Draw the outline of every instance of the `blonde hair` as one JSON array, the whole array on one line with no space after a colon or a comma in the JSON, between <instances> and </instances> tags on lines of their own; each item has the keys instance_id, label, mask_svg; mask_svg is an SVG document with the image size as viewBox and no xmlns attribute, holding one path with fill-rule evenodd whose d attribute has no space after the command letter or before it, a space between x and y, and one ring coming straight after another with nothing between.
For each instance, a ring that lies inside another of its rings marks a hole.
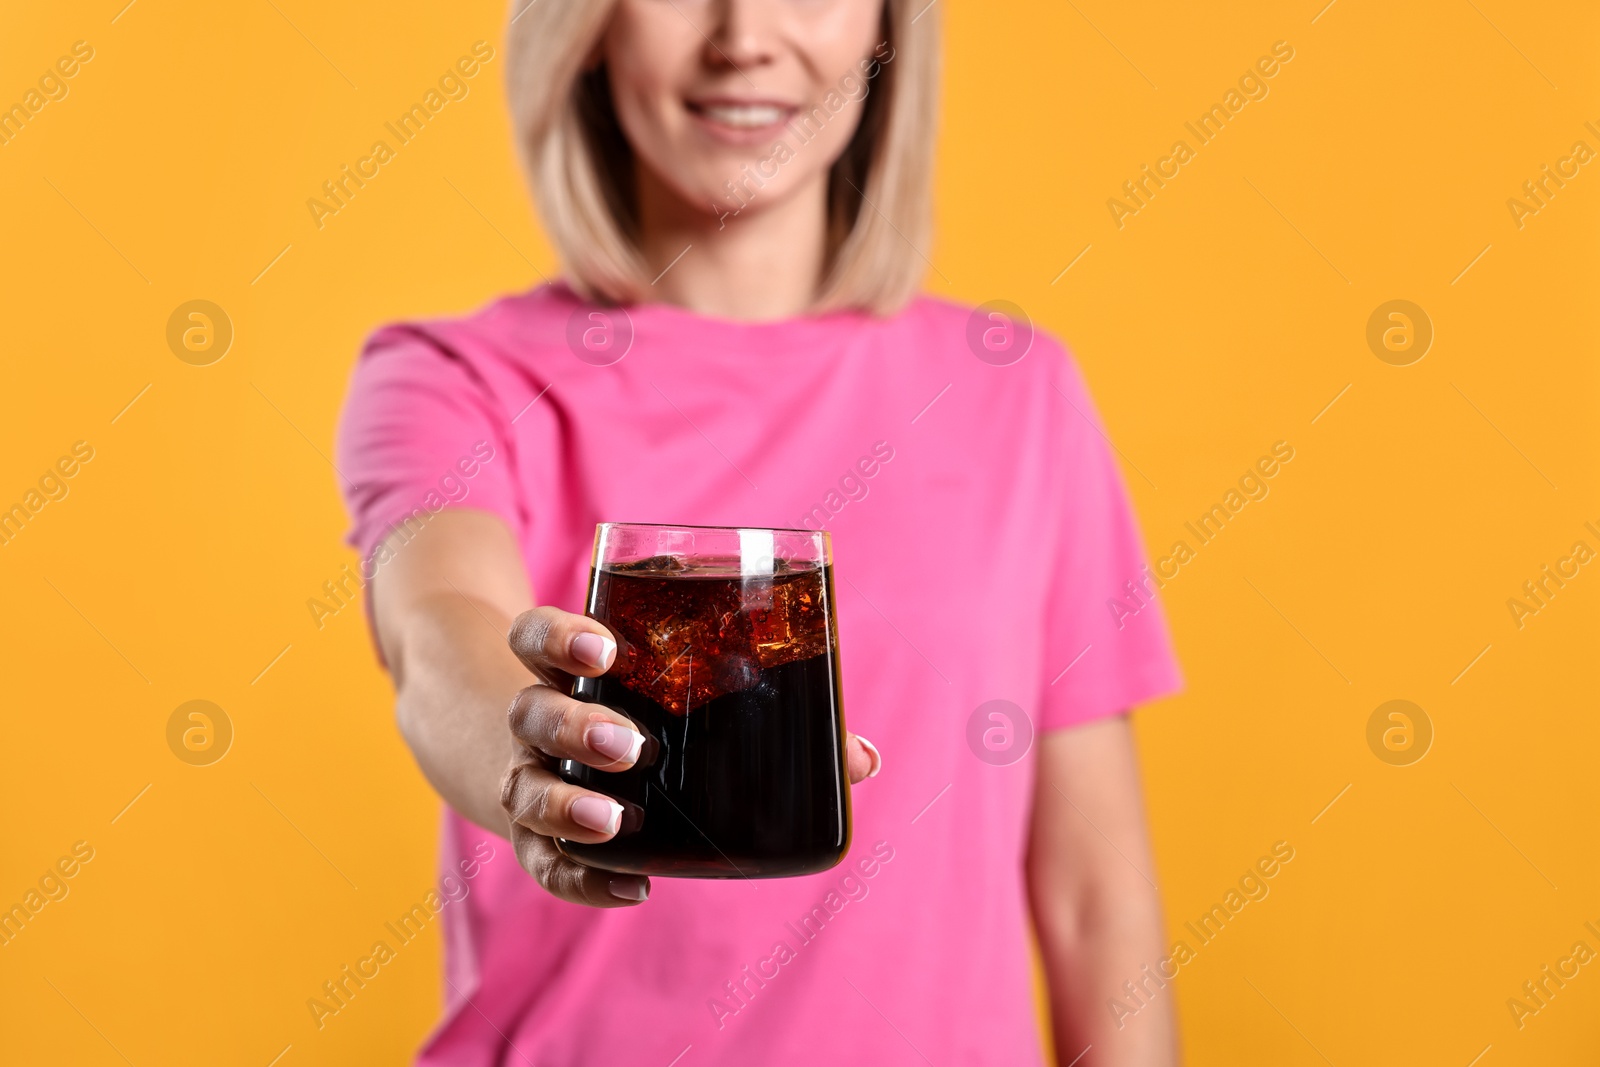
<instances>
[{"instance_id":1,"label":"blonde hair","mask_svg":"<svg viewBox=\"0 0 1600 1067\"><path fill-rule=\"evenodd\" d=\"M511 0L515 13L508 30L508 91L521 155L547 232L562 259L574 288L588 299L606 303L632 303L647 299L652 277L638 247L633 155L613 111L604 67L583 69L606 27L617 0ZM825 272L813 304L816 311L853 307L886 316L914 297L926 268L923 253L931 233L931 182L939 71L937 18L914 11L921 0L884 0L883 30L888 51L873 56L882 67L869 84L859 126L828 174Z\"/></svg>"}]
</instances>

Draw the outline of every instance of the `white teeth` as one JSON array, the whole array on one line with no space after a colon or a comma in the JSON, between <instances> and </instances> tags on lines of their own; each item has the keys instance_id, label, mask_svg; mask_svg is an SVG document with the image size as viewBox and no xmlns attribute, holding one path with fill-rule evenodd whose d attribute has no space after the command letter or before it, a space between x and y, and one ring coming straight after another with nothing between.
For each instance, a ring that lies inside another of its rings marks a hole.
<instances>
[{"instance_id":1,"label":"white teeth","mask_svg":"<svg viewBox=\"0 0 1600 1067\"><path fill-rule=\"evenodd\" d=\"M782 120L784 113L783 109L768 105L713 105L700 108L701 113L714 121L735 127L756 128L772 125Z\"/></svg>"}]
</instances>

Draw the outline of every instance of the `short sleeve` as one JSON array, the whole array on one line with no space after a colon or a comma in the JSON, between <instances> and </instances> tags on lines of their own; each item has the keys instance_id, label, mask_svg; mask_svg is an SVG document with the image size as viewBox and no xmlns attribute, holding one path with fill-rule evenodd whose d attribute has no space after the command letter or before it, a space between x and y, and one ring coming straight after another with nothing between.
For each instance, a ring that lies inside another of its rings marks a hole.
<instances>
[{"instance_id":1,"label":"short sleeve","mask_svg":"<svg viewBox=\"0 0 1600 1067\"><path fill-rule=\"evenodd\" d=\"M416 327L394 326L378 331L368 342L354 370L340 422L337 447L338 467L351 524L345 539L366 558L395 527L415 528L447 507L474 508L500 516L520 539L526 519L517 496L508 439L509 424L470 364L430 335Z\"/></svg>"},{"instance_id":2,"label":"short sleeve","mask_svg":"<svg viewBox=\"0 0 1600 1067\"><path fill-rule=\"evenodd\" d=\"M1046 608L1044 678L1039 727L1041 731L1068 727L1119 713L1180 689L1182 683L1154 579L1149 570L1139 530L1111 448L1079 370L1071 357L1059 352L1051 372L1052 444L1058 451L1053 490L1060 521Z\"/></svg>"}]
</instances>

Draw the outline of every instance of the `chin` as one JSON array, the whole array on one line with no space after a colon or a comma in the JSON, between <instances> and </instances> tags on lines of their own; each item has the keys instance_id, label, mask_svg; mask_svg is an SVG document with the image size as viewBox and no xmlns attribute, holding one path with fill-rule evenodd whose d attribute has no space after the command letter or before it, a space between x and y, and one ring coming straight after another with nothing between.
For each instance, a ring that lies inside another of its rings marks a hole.
<instances>
[{"instance_id":1,"label":"chin","mask_svg":"<svg viewBox=\"0 0 1600 1067\"><path fill-rule=\"evenodd\" d=\"M788 199L814 177L810 170L802 171L794 150L784 143L775 150L772 145L760 154L742 153L725 157L697 170L693 181L683 184L699 191L696 203L716 205L718 213L725 211L739 213L772 207Z\"/></svg>"}]
</instances>

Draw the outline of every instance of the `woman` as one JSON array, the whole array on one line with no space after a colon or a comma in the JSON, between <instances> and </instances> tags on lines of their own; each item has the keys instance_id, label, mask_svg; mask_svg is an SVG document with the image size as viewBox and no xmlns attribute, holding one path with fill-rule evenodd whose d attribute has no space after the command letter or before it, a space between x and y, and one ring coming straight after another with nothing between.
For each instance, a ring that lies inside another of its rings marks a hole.
<instances>
[{"instance_id":1,"label":"woman","mask_svg":"<svg viewBox=\"0 0 1600 1067\"><path fill-rule=\"evenodd\" d=\"M372 337L355 372L339 443L357 546L376 566L371 603L380 650L397 686L397 722L446 805L441 868L461 899L446 908L447 1012L418 1062L451 1065L1025 1064L1043 1061L1030 977L1029 927L1037 934L1060 1063L1161 1065L1175 1062L1172 997L1147 967L1165 954L1127 710L1178 686L1160 607L1137 593L1144 561L1125 495L1080 376L1058 345L1019 322L914 296L925 265L937 67L936 12L903 0L518 0L508 55L513 108L535 192L567 276L462 319L387 327ZM830 529L834 536L843 681L850 737L856 843L842 865L818 876L760 881L644 880L581 867L554 851L552 837L604 841L616 828L610 803L553 775L559 757L617 770L639 752L629 721L562 695L570 676L602 674L616 651L606 627L580 614L595 522L606 520ZM1144 606L1112 614L1109 598Z\"/></svg>"}]
</instances>

